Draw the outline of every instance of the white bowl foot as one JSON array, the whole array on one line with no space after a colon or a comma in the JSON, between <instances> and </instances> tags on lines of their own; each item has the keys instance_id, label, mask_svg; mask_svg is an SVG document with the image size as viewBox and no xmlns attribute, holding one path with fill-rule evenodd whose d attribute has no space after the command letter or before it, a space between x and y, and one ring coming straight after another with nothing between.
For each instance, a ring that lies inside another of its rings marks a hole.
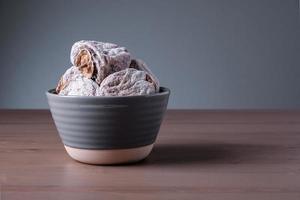
<instances>
[{"instance_id":1,"label":"white bowl foot","mask_svg":"<svg viewBox=\"0 0 300 200\"><path fill-rule=\"evenodd\" d=\"M82 149L70 147L65 145L65 148L69 155L71 157L75 160L79 161L80 162L91 164L105 165L116 164L122 164L127 163L136 162L145 158L149 155L153 147L153 144L135 148L120 149L100 150L86 149Z\"/></svg>"}]
</instances>

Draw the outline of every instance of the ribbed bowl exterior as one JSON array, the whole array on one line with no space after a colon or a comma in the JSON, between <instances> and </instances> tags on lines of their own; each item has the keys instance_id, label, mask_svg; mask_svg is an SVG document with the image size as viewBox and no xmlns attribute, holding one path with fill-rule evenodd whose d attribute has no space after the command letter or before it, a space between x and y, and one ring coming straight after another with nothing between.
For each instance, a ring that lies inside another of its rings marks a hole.
<instances>
[{"instance_id":1,"label":"ribbed bowl exterior","mask_svg":"<svg viewBox=\"0 0 300 200\"><path fill-rule=\"evenodd\" d=\"M131 148L143 146L154 143L156 139L168 102L170 90L161 86L160 92L152 95L121 97L91 97L69 96L61 96L56 94L54 89L50 90L46 93L52 116L63 143L67 146L83 149L114 149Z\"/></svg>"}]
</instances>

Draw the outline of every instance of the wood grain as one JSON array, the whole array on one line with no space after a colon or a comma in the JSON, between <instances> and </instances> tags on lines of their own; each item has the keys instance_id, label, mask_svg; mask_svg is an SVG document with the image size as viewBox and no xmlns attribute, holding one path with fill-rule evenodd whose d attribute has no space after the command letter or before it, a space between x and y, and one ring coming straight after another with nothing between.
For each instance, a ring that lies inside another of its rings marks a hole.
<instances>
[{"instance_id":1,"label":"wood grain","mask_svg":"<svg viewBox=\"0 0 300 200\"><path fill-rule=\"evenodd\" d=\"M164 121L154 150L148 159L134 165L116 166L97 166L82 164L72 160L66 153L60 141L49 111L45 110L0 110L0 200L31 199L193 199L245 199L264 199L281 200L300 199L300 111L210 111L172 110L168 111Z\"/></svg>"}]
</instances>

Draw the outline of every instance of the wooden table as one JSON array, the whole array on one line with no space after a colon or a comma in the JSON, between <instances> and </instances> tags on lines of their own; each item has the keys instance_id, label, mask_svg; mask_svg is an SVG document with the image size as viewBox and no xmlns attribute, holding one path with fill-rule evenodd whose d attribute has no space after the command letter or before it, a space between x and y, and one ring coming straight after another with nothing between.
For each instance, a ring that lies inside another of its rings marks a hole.
<instances>
[{"instance_id":1,"label":"wooden table","mask_svg":"<svg viewBox=\"0 0 300 200\"><path fill-rule=\"evenodd\" d=\"M61 143L49 112L45 110L1 110L0 117L0 200L37 199L144 199L209 199L236 199L251 200L264 199L281 200L300 199L300 112L292 111L197 111L177 110L168 111L164 121L154 150L148 159L137 164L122 166L97 166L82 164L71 159L66 153Z\"/></svg>"}]
</instances>

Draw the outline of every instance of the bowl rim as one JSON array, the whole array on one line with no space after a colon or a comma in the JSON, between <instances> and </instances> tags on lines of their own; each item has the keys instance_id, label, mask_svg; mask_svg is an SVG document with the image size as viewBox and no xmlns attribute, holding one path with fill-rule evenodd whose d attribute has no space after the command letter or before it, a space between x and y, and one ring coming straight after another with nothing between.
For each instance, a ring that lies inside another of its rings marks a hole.
<instances>
[{"instance_id":1,"label":"bowl rim","mask_svg":"<svg viewBox=\"0 0 300 200\"><path fill-rule=\"evenodd\" d=\"M158 93L142 95L123 96L85 96L67 95L59 95L55 93L55 88L50 89L45 92L47 96L55 97L59 98L63 98L80 99L107 99L112 98L117 99L117 98L121 99L128 98L134 98L149 97L160 96L169 95L170 93L170 89L166 87L160 87L159 90L160 90Z\"/></svg>"}]
</instances>

